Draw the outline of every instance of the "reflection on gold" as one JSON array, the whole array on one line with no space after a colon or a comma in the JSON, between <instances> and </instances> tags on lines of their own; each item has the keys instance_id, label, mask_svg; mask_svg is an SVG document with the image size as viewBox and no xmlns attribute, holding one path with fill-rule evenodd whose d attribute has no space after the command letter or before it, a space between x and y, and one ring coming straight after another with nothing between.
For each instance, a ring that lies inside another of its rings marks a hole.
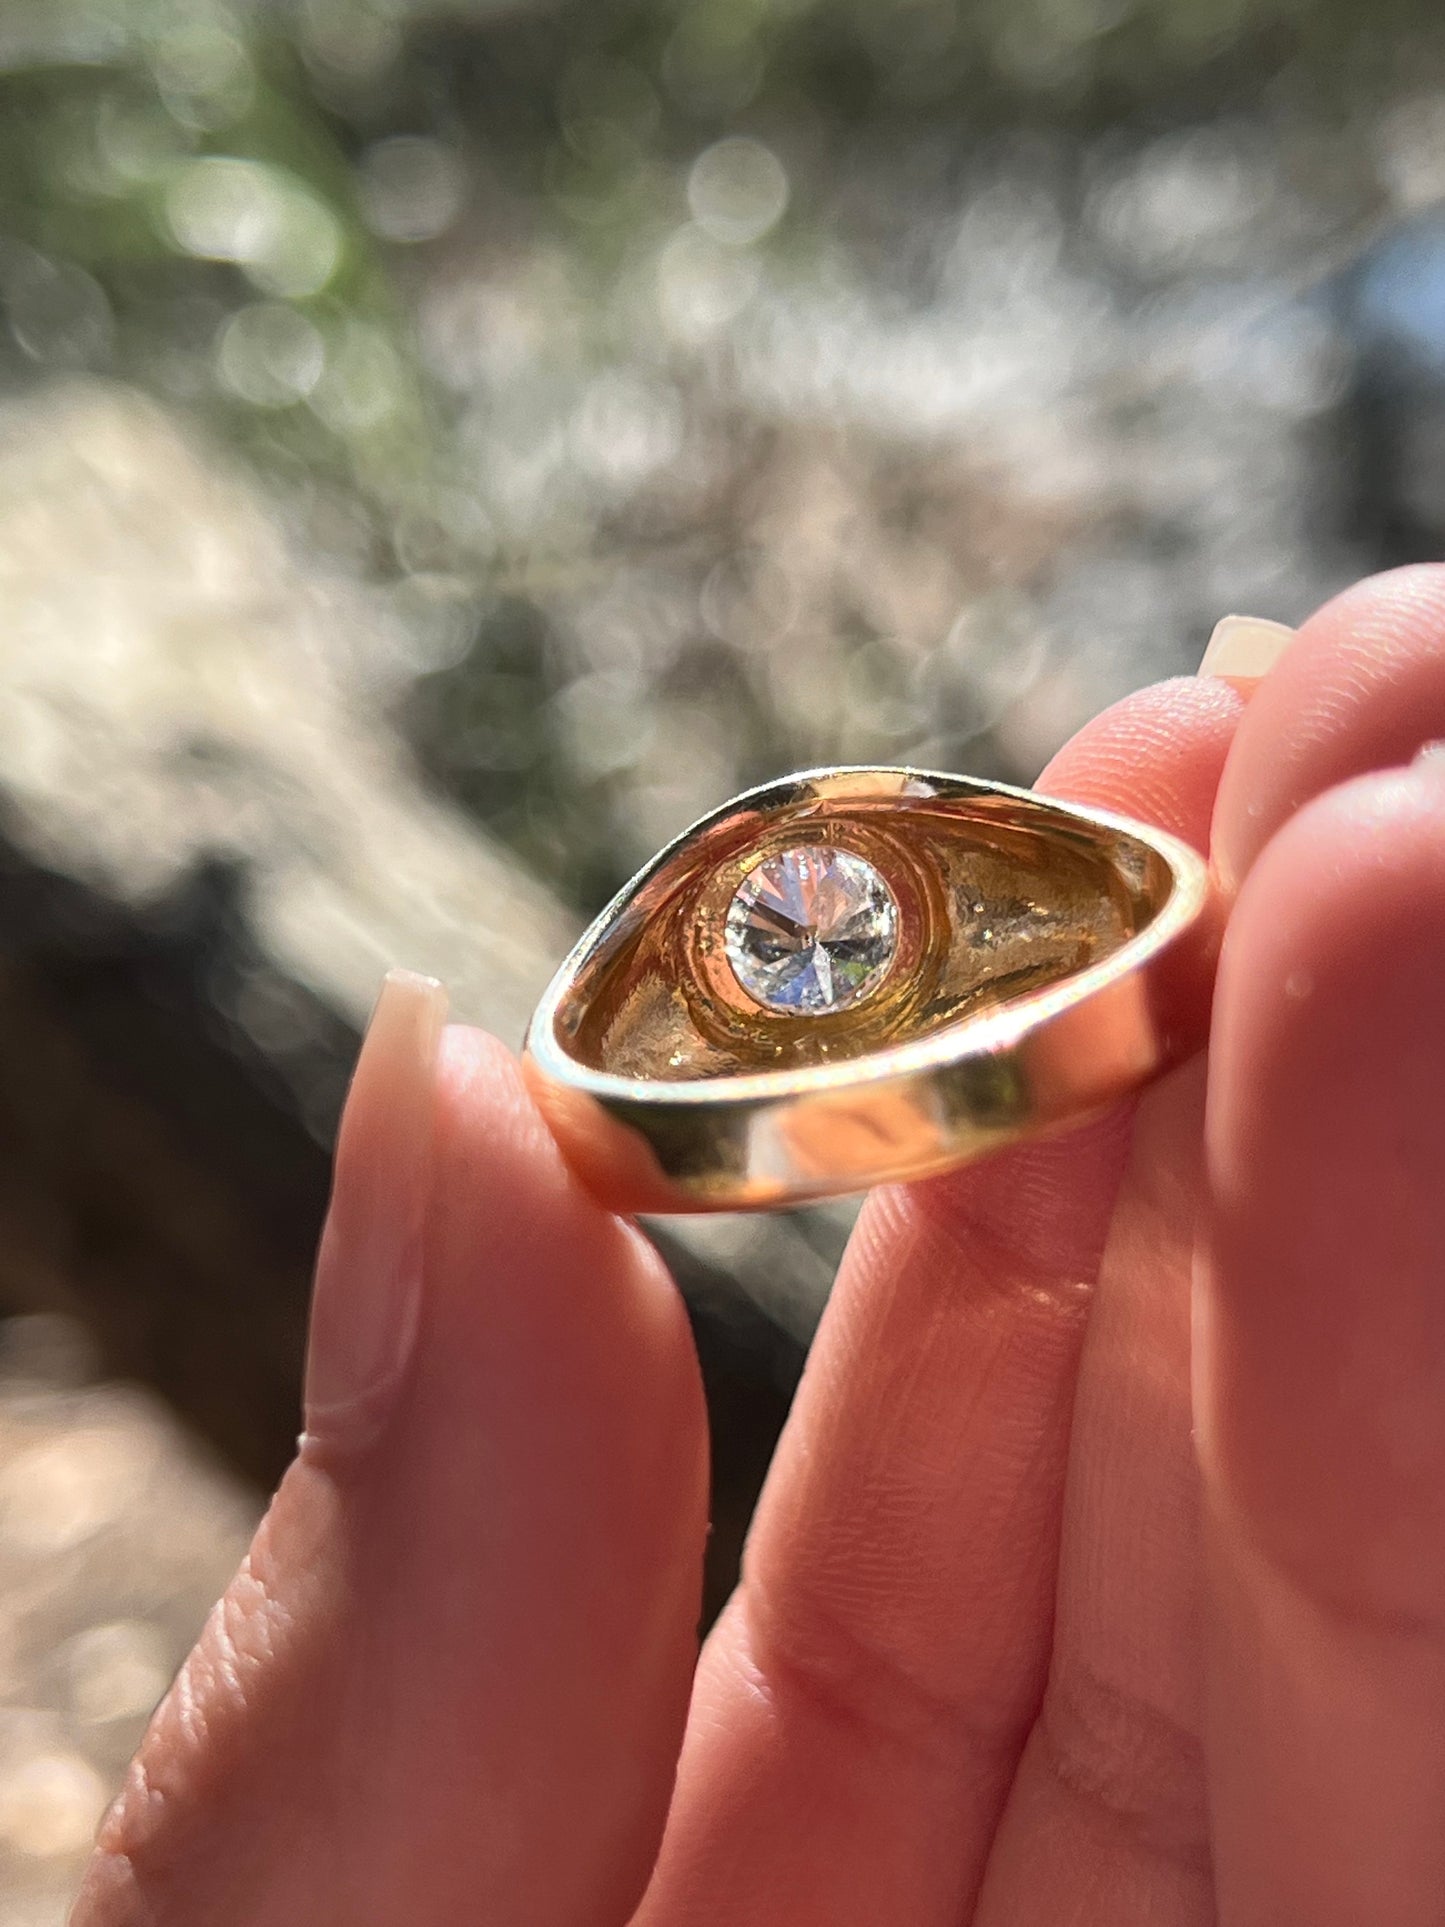
<instances>
[{"instance_id":1,"label":"reflection on gold","mask_svg":"<svg viewBox=\"0 0 1445 1927\"><path fill-rule=\"evenodd\" d=\"M857 1096L819 1098L782 1114L757 1134L759 1169L768 1168L770 1139L780 1177L793 1172L812 1177L857 1175L866 1182L868 1174L880 1167L930 1158L937 1137L936 1120L921 1101L922 1091L892 1092L861 1101Z\"/></svg>"}]
</instances>

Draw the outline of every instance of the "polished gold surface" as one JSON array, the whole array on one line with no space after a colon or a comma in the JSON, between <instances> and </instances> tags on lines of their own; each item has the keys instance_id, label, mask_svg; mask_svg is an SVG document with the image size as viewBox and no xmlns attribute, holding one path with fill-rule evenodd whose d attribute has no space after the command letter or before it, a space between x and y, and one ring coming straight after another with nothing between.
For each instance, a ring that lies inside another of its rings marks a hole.
<instances>
[{"instance_id":1,"label":"polished gold surface","mask_svg":"<svg viewBox=\"0 0 1445 1927\"><path fill-rule=\"evenodd\" d=\"M746 794L694 827L655 860L596 922L564 965L533 1018L526 1058L529 1079L565 1153L584 1180L617 1209L647 1211L767 1208L941 1170L1005 1141L1082 1116L1141 1083L1196 1044L1215 950L1205 865L1187 846L1145 826L963 777L900 769L835 769L791 777ZM877 990L848 1009L802 1012L762 1006L740 986L724 953L724 920L741 879L765 857L814 842L860 855L882 875L897 907L896 952Z\"/></svg>"}]
</instances>

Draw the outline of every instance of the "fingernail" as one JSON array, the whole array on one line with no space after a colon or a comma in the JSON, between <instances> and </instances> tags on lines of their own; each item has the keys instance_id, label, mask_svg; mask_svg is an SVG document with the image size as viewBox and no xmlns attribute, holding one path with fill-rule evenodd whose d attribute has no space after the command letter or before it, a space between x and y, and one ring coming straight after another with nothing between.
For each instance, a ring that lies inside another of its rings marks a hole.
<instances>
[{"instance_id":1,"label":"fingernail","mask_svg":"<svg viewBox=\"0 0 1445 1927\"><path fill-rule=\"evenodd\" d=\"M423 1231L431 1169L438 1048L448 1005L442 985L416 973L395 970L387 976L368 1026L349 1091L339 1135L331 1199L317 1263L305 1380L306 1425L309 1436L355 1435L379 1424L411 1353L418 1319Z\"/></svg>"},{"instance_id":2,"label":"fingernail","mask_svg":"<svg viewBox=\"0 0 1445 1927\"><path fill-rule=\"evenodd\" d=\"M1289 626L1268 619L1228 614L1216 624L1197 671L1198 676L1224 679L1248 694L1274 666L1295 634Z\"/></svg>"}]
</instances>

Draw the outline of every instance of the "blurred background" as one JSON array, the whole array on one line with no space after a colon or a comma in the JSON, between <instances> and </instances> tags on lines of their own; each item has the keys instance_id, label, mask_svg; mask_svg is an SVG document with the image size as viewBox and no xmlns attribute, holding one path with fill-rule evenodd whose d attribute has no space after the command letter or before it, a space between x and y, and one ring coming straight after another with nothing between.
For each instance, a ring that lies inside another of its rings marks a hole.
<instances>
[{"instance_id":1,"label":"blurred background","mask_svg":"<svg viewBox=\"0 0 1445 1927\"><path fill-rule=\"evenodd\" d=\"M661 841L746 783L814 762L905 759L1025 782L1085 717L1145 679L1192 669L1213 620L1230 608L1293 621L1349 578L1445 542L1445 20L1420 0L781 0L0 0L0 1927L58 1927L100 1808L293 1445L306 1286L340 1096L379 974L393 960L446 976L460 1012L514 1038L569 936ZM849 1218L828 1212L659 1229L688 1295L708 1381L718 1459L710 1605L719 1599Z\"/></svg>"}]
</instances>

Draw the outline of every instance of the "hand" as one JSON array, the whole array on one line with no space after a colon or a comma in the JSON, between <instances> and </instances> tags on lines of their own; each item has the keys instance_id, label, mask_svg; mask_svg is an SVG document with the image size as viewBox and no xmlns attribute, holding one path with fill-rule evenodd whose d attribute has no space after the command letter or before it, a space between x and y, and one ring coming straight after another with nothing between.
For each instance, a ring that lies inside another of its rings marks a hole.
<instances>
[{"instance_id":1,"label":"hand","mask_svg":"<svg viewBox=\"0 0 1445 1927\"><path fill-rule=\"evenodd\" d=\"M872 1197L843 1266L757 1514L741 1586L692 1670L706 1504L705 1414L683 1309L650 1246L570 1181L500 1046L440 1022L439 993L413 978L384 995L350 1095L316 1284L306 1436L250 1554L153 1724L102 1836L75 1927L965 1927L1423 1926L1445 1920L1445 758L1410 759L1445 726L1445 569L1416 569L1361 585L1308 622L1248 707L1220 680L1170 682L1130 698L1081 733L1049 770L1048 789L1150 819L1205 846L1237 890L1208 1053L1123 1113L937 1181Z\"/></svg>"}]
</instances>

